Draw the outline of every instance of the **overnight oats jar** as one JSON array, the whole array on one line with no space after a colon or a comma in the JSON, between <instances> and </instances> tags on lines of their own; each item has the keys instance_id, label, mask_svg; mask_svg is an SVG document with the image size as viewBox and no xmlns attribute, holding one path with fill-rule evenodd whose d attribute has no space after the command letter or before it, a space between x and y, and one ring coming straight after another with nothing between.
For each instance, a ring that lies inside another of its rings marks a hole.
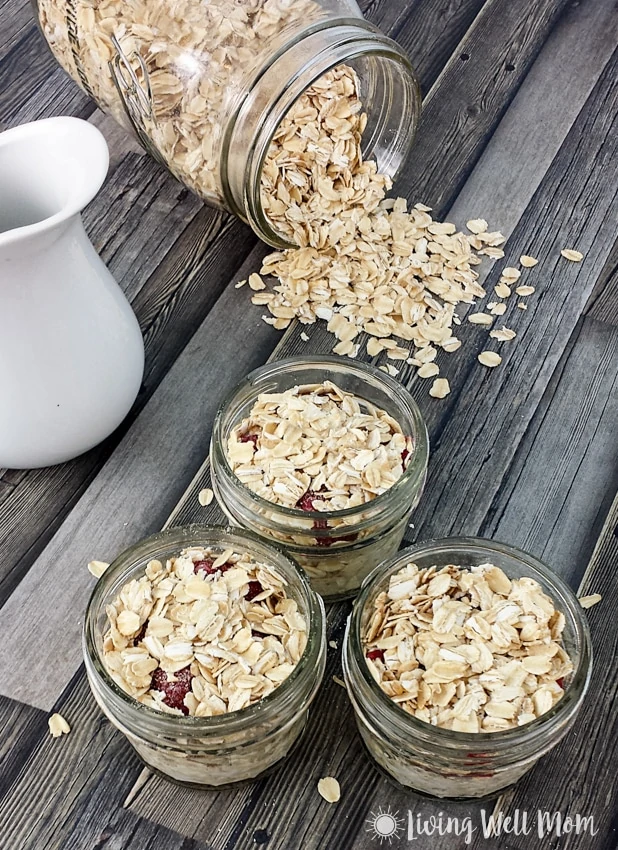
<instances>
[{"instance_id":1,"label":"overnight oats jar","mask_svg":"<svg viewBox=\"0 0 618 850\"><path fill-rule=\"evenodd\" d=\"M334 201L343 209L354 205L375 208L405 160L414 136L420 111L420 91L406 52L364 19L355 0L173 0L33 0L41 30L55 58L82 89L138 139L142 146L189 188L209 203L227 209L249 223L263 240L279 248L302 243L310 237L304 223L319 242L324 201Z\"/></svg>"},{"instance_id":2,"label":"overnight oats jar","mask_svg":"<svg viewBox=\"0 0 618 850\"><path fill-rule=\"evenodd\" d=\"M401 551L396 557L377 567L364 583L349 619L343 652L343 671L361 737L378 766L400 785L431 796L456 799L490 797L518 780L569 731L584 700L591 674L591 641L584 613L571 589L541 561L513 547L482 539L456 538L425 542Z\"/></svg>"},{"instance_id":3,"label":"overnight oats jar","mask_svg":"<svg viewBox=\"0 0 618 850\"><path fill-rule=\"evenodd\" d=\"M97 582L88 606L84 631L84 655L88 680L96 702L112 724L124 734L147 766L166 778L197 787L214 788L262 776L288 755L304 729L309 707L321 682L326 661L324 605L301 571L289 558L250 535L227 529L197 525L171 529L142 541L120 555Z\"/></svg>"},{"instance_id":4,"label":"overnight oats jar","mask_svg":"<svg viewBox=\"0 0 618 850\"><path fill-rule=\"evenodd\" d=\"M229 520L280 546L305 569L314 589L329 602L355 595L366 575L379 563L397 551L425 483L429 447L426 427L416 404L405 388L387 375L372 367L322 355L309 358L297 357L270 363L249 374L221 405L215 418L210 453L213 490Z\"/></svg>"}]
</instances>

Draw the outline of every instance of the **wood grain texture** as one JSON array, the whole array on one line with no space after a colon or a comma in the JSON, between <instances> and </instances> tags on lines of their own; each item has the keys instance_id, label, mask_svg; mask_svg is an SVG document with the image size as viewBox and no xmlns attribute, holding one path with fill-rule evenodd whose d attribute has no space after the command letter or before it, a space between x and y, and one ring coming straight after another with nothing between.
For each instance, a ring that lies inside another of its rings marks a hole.
<instances>
[{"instance_id":1,"label":"wood grain texture","mask_svg":"<svg viewBox=\"0 0 618 850\"><path fill-rule=\"evenodd\" d=\"M0 61L0 86L2 109L0 118L3 128L54 115L70 114L82 118L88 118L94 111L95 105L68 77L58 65L47 47L33 20L22 37Z\"/></svg>"},{"instance_id":2,"label":"wood grain texture","mask_svg":"<svg viewBox=\"0 0 618 850\"><path fill-rule=\"evenodd\" d=\"M0 727L3 731L0 741L0 799L4 796L13 783L40 739L48 729L46 713L4 697L0 697Z\"/></svg>"},{"instance_id":3,"label":"wood grain texture","mask_svg":"<svg viewBox=\"0 0 618 850\"><path fill-rule=\"evenodd\" d=\"M587 309L587 313L591 318L618 325L618 239L617 239L599 278L598 284L592 294Z\"/></svg>"},{"instance_id":4,"label":"wood grain texture","mask_svg":"<svg viewBox=\"0 0 618 850\"><path fill-rule=\"evenodd\" d=\"M403 168L398 185L400 192L420 198L440 215L444 214L468 177L493 131L506 111L526 74L565 7L567 0L540 0L531 6L529 0L513 0L506 5L499 0L490 0L484 6L426 98L413 154ZM461 62L461 54L469 57L468 61Z\"/></svg>"},{"instance_id":5,"label":"wood grain texture","mask_svg":"<svg viewBox=\"0 0 618 850\"><path fill-rule=\"evenodd\" d=\"M491 507L481 529L484 535L513 543L543 559L573 585L577 585L591 555L618 487L618 441L616 437L618 418L618 328L587 319L575 331L574 338L549 386L519 447L511 467L502 482L498 498Z\"/></svg>"}]
</instances>

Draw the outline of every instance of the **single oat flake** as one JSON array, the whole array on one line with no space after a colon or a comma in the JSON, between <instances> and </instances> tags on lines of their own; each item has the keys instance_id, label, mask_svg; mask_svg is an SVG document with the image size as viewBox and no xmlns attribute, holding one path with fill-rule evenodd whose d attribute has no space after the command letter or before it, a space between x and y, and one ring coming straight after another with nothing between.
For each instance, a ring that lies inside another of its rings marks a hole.
<instances>
[{"instance_id":1,"label":"single oat flake","mask_svg":"<svg viewBox=\"0 0 618 850\"><path fill-rule=\"evenodd\" d=\"M479 312L468 315L468 320L470 323L488 326L492 324L494 320L492 316L485 313Z\"/></svg>"},{"instance_id":2,"label":"single oat flake","mask_svg":"<svg viewBox=\"0 0 618 850\"><path fill-rule=\"evenodd\" d=\"M429 395L435 398L441 399L447 396L450 392L450 386L448 380L445 378L436 378L433 383L429 391Z\"/></svg>"},{"instance_id":3,"label":"single oat flake","mask_svg":"<svg viewBox=\"0 0 618 850\"><path fill-rule=\"evenodd\" d=\"M517 287L515 291L518 296L525 297L533 294L536 290L534 286L527 285L523 285Z\"/></svg>"},{"instance_id":4,"label":"single oat flake","mask_svg":"<svg viewBox=\"0 0 618 850\"><path fill-rule=\"evenodd\" d=\"M584 255L580 252L574 249L562 249L560 253L566 259L572 262L582 262Z\"/></svg>"},{"instance_id":5,"label":"single oat flake","mask_svg":"<svg viewBox=\"0 0 618 850\"><path fill-rule=\"evenodd\" d=\"M90 573L96 578L100 578L109 566L109 562L94 560L89 562L87 566Z\"/></svg>"},{"instance_id":6,"label":"single oat flake","mask_svg":"<svg viewBox=\"0 0 618 850\"><path fill-rule=\"evenodd\" d=\"M500 281L494 288L495 294L500 298L506 298L510 297L511 293L511 289L506 282Z\"/></svg>"},{"instance_id":7,"label":"single oat flake","mask_svg":"<svg viewBox=\"0 0 618 850\"><path fill-rule=\"evenodd\" d=\"M486 232L488 228L488 224L486 220L482 219L475 219L469 220L466 224L466 226L471 233L478 234Z\"/></svg>"},{"instance_id":8,"label":"single oat flake","mask_svg":"<svg viewBox=\"0 0 618 850\"><path fill-rule=\"evenodd\" d=\"M58 713L53 713L48 719L48 723L50 734L55 738L62 736L64 734L68 734L71 730L69 725L65 718Z\"/></svg>"},{"instance_id":9,"label":"single oat flake","mask_svg":"<svg viewBox=\"0 0 618 850\"><path fill-rule=\"evenodd\" d=\"M339 781L333 777L323 777L318 782L318 792L328 803L335 803L339 801L341 795Z\"/></svg>"},{"instance_id":10,"label":"single oat flake","mask_svg":"<svg viewBox=\"0 0 618 850\"><path fill-rule=\"evenodd\" d=\"M579 601L581 608L587 609L592 607L602 601L602 597L601 594L596 593L586 596L580 597L578 601Z\"/></svg>"},{"instance_id":11,"label":"single oat flake","mask_svg":"<svg viewBox=\"0 0 618 850\"><path fill-rule=\"evenodd\" d=\"M528 255L522 255L519 260L520 263L523 267L528 268L534 267L538 263L538 259Z\"/></svg>"},{"instance_id":12,"label":"single oat flake","mask_svg":"<svg viewBox=\"0 0 618 850\"><path fill-rule=\"evenodd\" d=\"M204 507L208 506L212 503L214 495L213 490L209 488L205 488L199 491L198 498L199 504Z\"/></svg>"},{"instance_id":13,"label":"single oat flake","mask_svg":"<svg viewBox=\"0 0 618 850\"><path fill-rule=\"evenodd\" d=\"M483 365L487 367L492 368L498 366L502 361L501 356L495 352L489 351L482 351L478 356L478 361Z\"/></svg>"}]
</instances>

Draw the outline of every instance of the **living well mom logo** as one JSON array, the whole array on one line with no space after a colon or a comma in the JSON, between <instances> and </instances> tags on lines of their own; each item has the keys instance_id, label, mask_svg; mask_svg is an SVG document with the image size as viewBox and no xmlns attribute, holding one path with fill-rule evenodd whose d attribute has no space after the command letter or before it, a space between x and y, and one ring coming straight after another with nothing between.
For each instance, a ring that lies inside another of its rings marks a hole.
<instances>
[{"instance_id":1,"label":"living well mom logo","mask_svg":"<svg viewBox=\"0 0 618 850\"><path fill-rule=\"evenodd\" d=\"M532 811L516 809L510 816L503 813L492 814L481 809L478 823L471 817L451 817L442 812L437 815L424 816L422 812L406 812L392 811L390 806L371 813L365 823L366 830L378 844L398 844L420 840L426 837L449 836L463 838L465 845L471 845L476 832L485 840L509 835L524 836L535 836L540 840L574 834L593 836L597 834L593 816L536 810Z\"/></svg>"}]
</instances>

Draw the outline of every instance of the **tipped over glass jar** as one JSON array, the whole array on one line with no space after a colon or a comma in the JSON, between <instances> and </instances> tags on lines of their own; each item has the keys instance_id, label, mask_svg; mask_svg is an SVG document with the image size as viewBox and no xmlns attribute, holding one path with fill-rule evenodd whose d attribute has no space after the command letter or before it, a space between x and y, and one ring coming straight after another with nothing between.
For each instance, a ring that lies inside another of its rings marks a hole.
<instances>
[{"instance_id":1,"label":"tipped over glass jar","mask_svg":"<svg viewBox=\"0 0 618 850\"><path fill-rule=\"evenodd\" d=\"M146 764L166 778L201 788L215 788L263 776L289 754L305 727L308 710L323 677L326 653L324 605L297 566L287 556L246 533L198 525L172 529L152 536L120 554L97 582L87 609L83 643L88 682L97 703L112 724L123 733Z\"/></svg>"},{"instance_id":2,"label":"tipped over glass jar","mask_svg":"<svg viewBox=\"0 0 618 850\"><path fill-rule=\"evenodd\" d=\"M366 575L379 563L397 552L412 512L418 503L425 482L429 448L427 431L416 403L402 385L374 367L325 356L297 357L267 364L248 375L221 405L215 417L210 452L213 491L229 520L257 534L264 540L279 545L306 570L313 588L329 602L355 595Z\"/></svg>"},{"instance_id":3,"label":"tipped over glass jar","mask_svg":"<svg viewBox=\"0 0 618 850\"><path fill-rule=\"evenodd\" d=\"M418 121L420 97L416 79L404 51L363 18L355 0L211 0L207 3L159 0L36 0L39 22L51 50L62 66L97 104L135 134L143 146L174 175L207 202L228 209L247 222L263 240L276 247L319 242L334 203L340 209L359 204L369 210L375 207L402 165L410 147Z\"/></svg>"},{"instance_id":4,"label":"tipped over glass jar","mask_svg":"<svg viewBox=\"0 0 618 850\"><path fill-rule=\"evenodd\" d=\"M516 782L569 731L583 702L591 677L591 642L585 615L572 591L543 562L513 547L482 539L456 538L425 542L401 551L396 557L377 567L365 582L349 619L343 652L343 671L362 740L378 766L400 785L435 797L457 799L489 797Z\"/></svg>"}]
</instances>

